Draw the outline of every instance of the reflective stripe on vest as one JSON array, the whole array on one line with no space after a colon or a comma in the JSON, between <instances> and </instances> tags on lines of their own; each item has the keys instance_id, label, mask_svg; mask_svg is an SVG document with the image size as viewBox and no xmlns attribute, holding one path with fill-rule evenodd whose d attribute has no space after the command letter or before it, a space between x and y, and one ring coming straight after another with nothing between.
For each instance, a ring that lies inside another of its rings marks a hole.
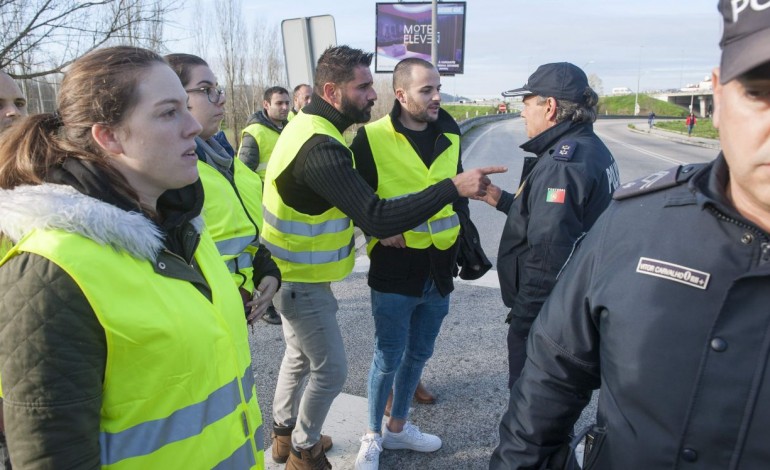
<instances>
[{"instance_id":1,"label":"reflective stripe on vest","mask_svg":"<svg viewBox=\"0 0 770 470\"><path fill-rule=\"evenodd\" d=\"M456 213L449 216L421 224L411 230L415 232L430 233L436 233L452 229L452 228L459 227L460 223L459 218Z\"/></svg>"},{"instance_id":2,"label":"reflective stripe on vest","mask_svg":"<svg viewBox=\"0 0 770 470\"><path fill-rule=\"evenodd\" d=\"M304 144L314 135L327 135L345 145L344 138L330 122L318 116L299 113L281 134L269 163L265 178L263 243L270 249L272 256L281 271L283 280L293 282L327 282L341 280L353 270L355 253L352 223L343 212L334 207L319 215L307 215L286 204L278 191L276 180L291 164Z\"/></svg>"},{"instance_id":3,"label":"reflective stripe on vest","mask_svg":"<svg viewBox=\"0 0 770 470\"><path fill-rule=\"evenodd\" d=\"M103 465L111 465L125 459L146 455L155 451L164 445L185 439L201 433L205 427L223 418L231 412L231 404L239 399L238 378L215 391L203 402L197 403L178 410L166 418L142 423L128 429L115 433L101 432L99 437L101 448L101 460ZM244 373L242 384L246 401L250 401L254 388L253 374L250 366ZM256 434L262 435L262 425ZM261 445L262 440L255 441ZM106 449L110 449L109 456Z\"/></svg>"},{"instance_id":4,"label":"reflective stripe on vest","mask_svg":"<svg viewBox=\"0 0 770 470\"><path fill-rule=\"evenodd\" d=\"M262 183L259 177L239 160L233 159L233 173L234 183L232 183L215 168L203 162L198 162L199 173L205 194L203 216L207 228L215 242L218 250L229 271L236 286L242 287L249 292L253 292L255 285L253 269L253 259L259 247L258 233L262 228Z\"/></svg>"},{"instance_id":5,"label":"reflective stripe on vest","mask_svg":"<svg viewBox=\"0 0 770 470\"><path fill-rule=\"evenodd\" d=\"M268 210L264 209L264 220L274 227L285 234L298 235L310 237L326 234L342 232L347 230L351 222L348 217L334 220L330 220L314 224L296 221L288 221L280 220Z\"/></svg>"},{"instance_id":6,"label":"reflective stripe on vest","mask_svg":"<svg viewBox=\"0 0 770 470\"><path fill-rule=\"evenodd\" d=\"M136 258L78 235L57 230L38 231L26 235L9 253L30 252L51 260L71 277L81 290L104 330L107 352L100 417L100 436L102 467L106 469L137 470L151 468L219 468L231 470L246 468L264 469L263 428L251 367L251 355L241 299L208 233L204 231L195 254L196 265L212 290L211 302L191 283L156 273L153 262Z\"/></svg>"},{"instance_id":7,"label":"reflective stripe on vest","mask_svg":"<svg viewBox=\"0 0 770 470\"><path fill-rule=\"evenodd\" d=\"M376 192L383 199L397 199L422 190L444 179L454 177L457 173L460 152L459 135L446 132L441 135L451 143L441 154L436 157L428 168L412 146L408 138L394 129L390 114L364 127L374 161L378 177L378 186ZM411 248L424 249L432 245L442 250L448 249L456 242L460 228L460 219L454 211L452 205L448 204L426 221L403 234L407 246ZM375 238L369 238L368 251L379 241Z\"/></svg>"},{"instance_id":8,"label":"reflective stripe on vest","mask_svg":"<svg viewBox=\"0 0 770 470\"><path fill-rule=\"evenodd\" d=\"M280 134L273 129L266 126L260 123L255 123L248 126L242 131L242 135L247 134L251 135L255 140L258 146L259 152L259 163L255 171L264 182L266 168L274 150Z\"/></svg>"}]
</instances>

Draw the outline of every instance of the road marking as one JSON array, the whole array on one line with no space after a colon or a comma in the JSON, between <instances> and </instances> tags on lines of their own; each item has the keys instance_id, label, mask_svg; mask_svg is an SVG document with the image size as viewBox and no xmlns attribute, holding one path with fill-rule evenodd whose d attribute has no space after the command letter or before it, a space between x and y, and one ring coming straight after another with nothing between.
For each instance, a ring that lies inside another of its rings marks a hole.
<instances>
[{"instance_id":1,"label":"road marking","mask_svg":"<svg viewBox=\"0 0 770 470\"><path fill-rule=\"evenodd\" d=\"M364 434L368 425L368 406L366 398L343 393L340 393L335 399L327 415L322 432L332 437L334 447L326 454L333 468L351 469L354 465L355 460L360 444L359 438ZM272 459L272 450L270 446L264 451L265 470L280 470L284 468L284 464L277 464Z\"/></svg>"},{"instance_id":2,"label":"road marking","mask_svg":"<svg viewBox=\"0 0 770 470\"><path fill-rule=\"evenodd\" d=\"M633 145L624 142L610 137L602 132L594 132L604 140L608 140L621 145L630 149L635 150L641 153L673 164L683 165L686 163L683 161L677 160L673 158Z\"/></svg>"},{"instance_id":3,"label":"road marking","mask_svg":"<svg viewBox=\"0 0 770 470\"><path fill-rule=\"evenodd\" d=\"M466 148L463 152L463 164L467 159L472 152L478 142L482 140L485 135L493 130L498 127L506 121L501 121L497 123L489 126L488 128L471 143L471 145Z\"/></svg>"}]
</instances>

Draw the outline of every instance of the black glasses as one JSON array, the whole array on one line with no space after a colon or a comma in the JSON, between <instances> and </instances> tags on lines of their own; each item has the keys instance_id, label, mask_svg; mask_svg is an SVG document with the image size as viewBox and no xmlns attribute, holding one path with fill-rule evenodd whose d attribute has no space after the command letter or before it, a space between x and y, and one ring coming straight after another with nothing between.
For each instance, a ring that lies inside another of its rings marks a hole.
<instances>
[{"instance_id":1,"label":"black glasses","mask_svg":"<svg viewBox=\"0 0 770 470\"><path fill-rule=\"evenodd\" d=\"M189 93L196 92L205 93L209 102L214 104L219 103L221 96L225 96L225 91L222 87L218 86L207 86L203 87L184 90Z\"/></svg>"}]
</instances>

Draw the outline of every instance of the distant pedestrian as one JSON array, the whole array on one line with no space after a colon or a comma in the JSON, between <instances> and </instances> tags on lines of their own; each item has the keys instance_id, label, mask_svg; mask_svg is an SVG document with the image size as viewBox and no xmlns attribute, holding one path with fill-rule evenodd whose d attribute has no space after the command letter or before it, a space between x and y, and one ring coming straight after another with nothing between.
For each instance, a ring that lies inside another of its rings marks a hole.
<instances>
[{"instance_id":1,"label":"distant pedestrian","mask_svg":"<svg viewBox=\"0 0 770 470\"><path fill-rule=\"evenodd\" d=\"M685 123L687 127L688 131L688 137L691 137L693 129L695 125L697 120L694 114L694 113L691 112L687 118Z\"/></svg>"},{"instance_id":2,"label":"distant pedestrian","mask_svg":"<svg viewBox=\"0 0 770 470\"><path fill-rule=\"evenodd\" d=\"M649 131L650 131L654 128L656 115L655 114L653 111L651 111L648 117L648 121Z\"/></svg>"}]
</instances>

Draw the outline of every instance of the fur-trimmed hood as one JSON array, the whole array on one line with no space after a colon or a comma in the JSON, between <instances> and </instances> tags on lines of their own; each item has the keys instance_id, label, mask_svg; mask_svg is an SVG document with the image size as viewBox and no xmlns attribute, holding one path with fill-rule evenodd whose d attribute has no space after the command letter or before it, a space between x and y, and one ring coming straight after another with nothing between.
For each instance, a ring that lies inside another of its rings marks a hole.
<instances>
[{"instance_id":1,"label":"fur-trimmed hood","mask_svg":"<svg viewBox=\"0 0 770 470\"><path fill-rule=\"evenodd\" d=\"M124 251L137 258L154 261L164 246L164 233L154 222L141 213L126 211L116 206L86 195L67 185L44 183L45 184L19 186L11 190L0 190L0 231L11 239L14 243L30 232L36 229L57 229L81 235L104 245L108 245L119 251ZM190 221L199 233L202 229L203 219L199 216Z\"/></svg>"}]
</instances>

